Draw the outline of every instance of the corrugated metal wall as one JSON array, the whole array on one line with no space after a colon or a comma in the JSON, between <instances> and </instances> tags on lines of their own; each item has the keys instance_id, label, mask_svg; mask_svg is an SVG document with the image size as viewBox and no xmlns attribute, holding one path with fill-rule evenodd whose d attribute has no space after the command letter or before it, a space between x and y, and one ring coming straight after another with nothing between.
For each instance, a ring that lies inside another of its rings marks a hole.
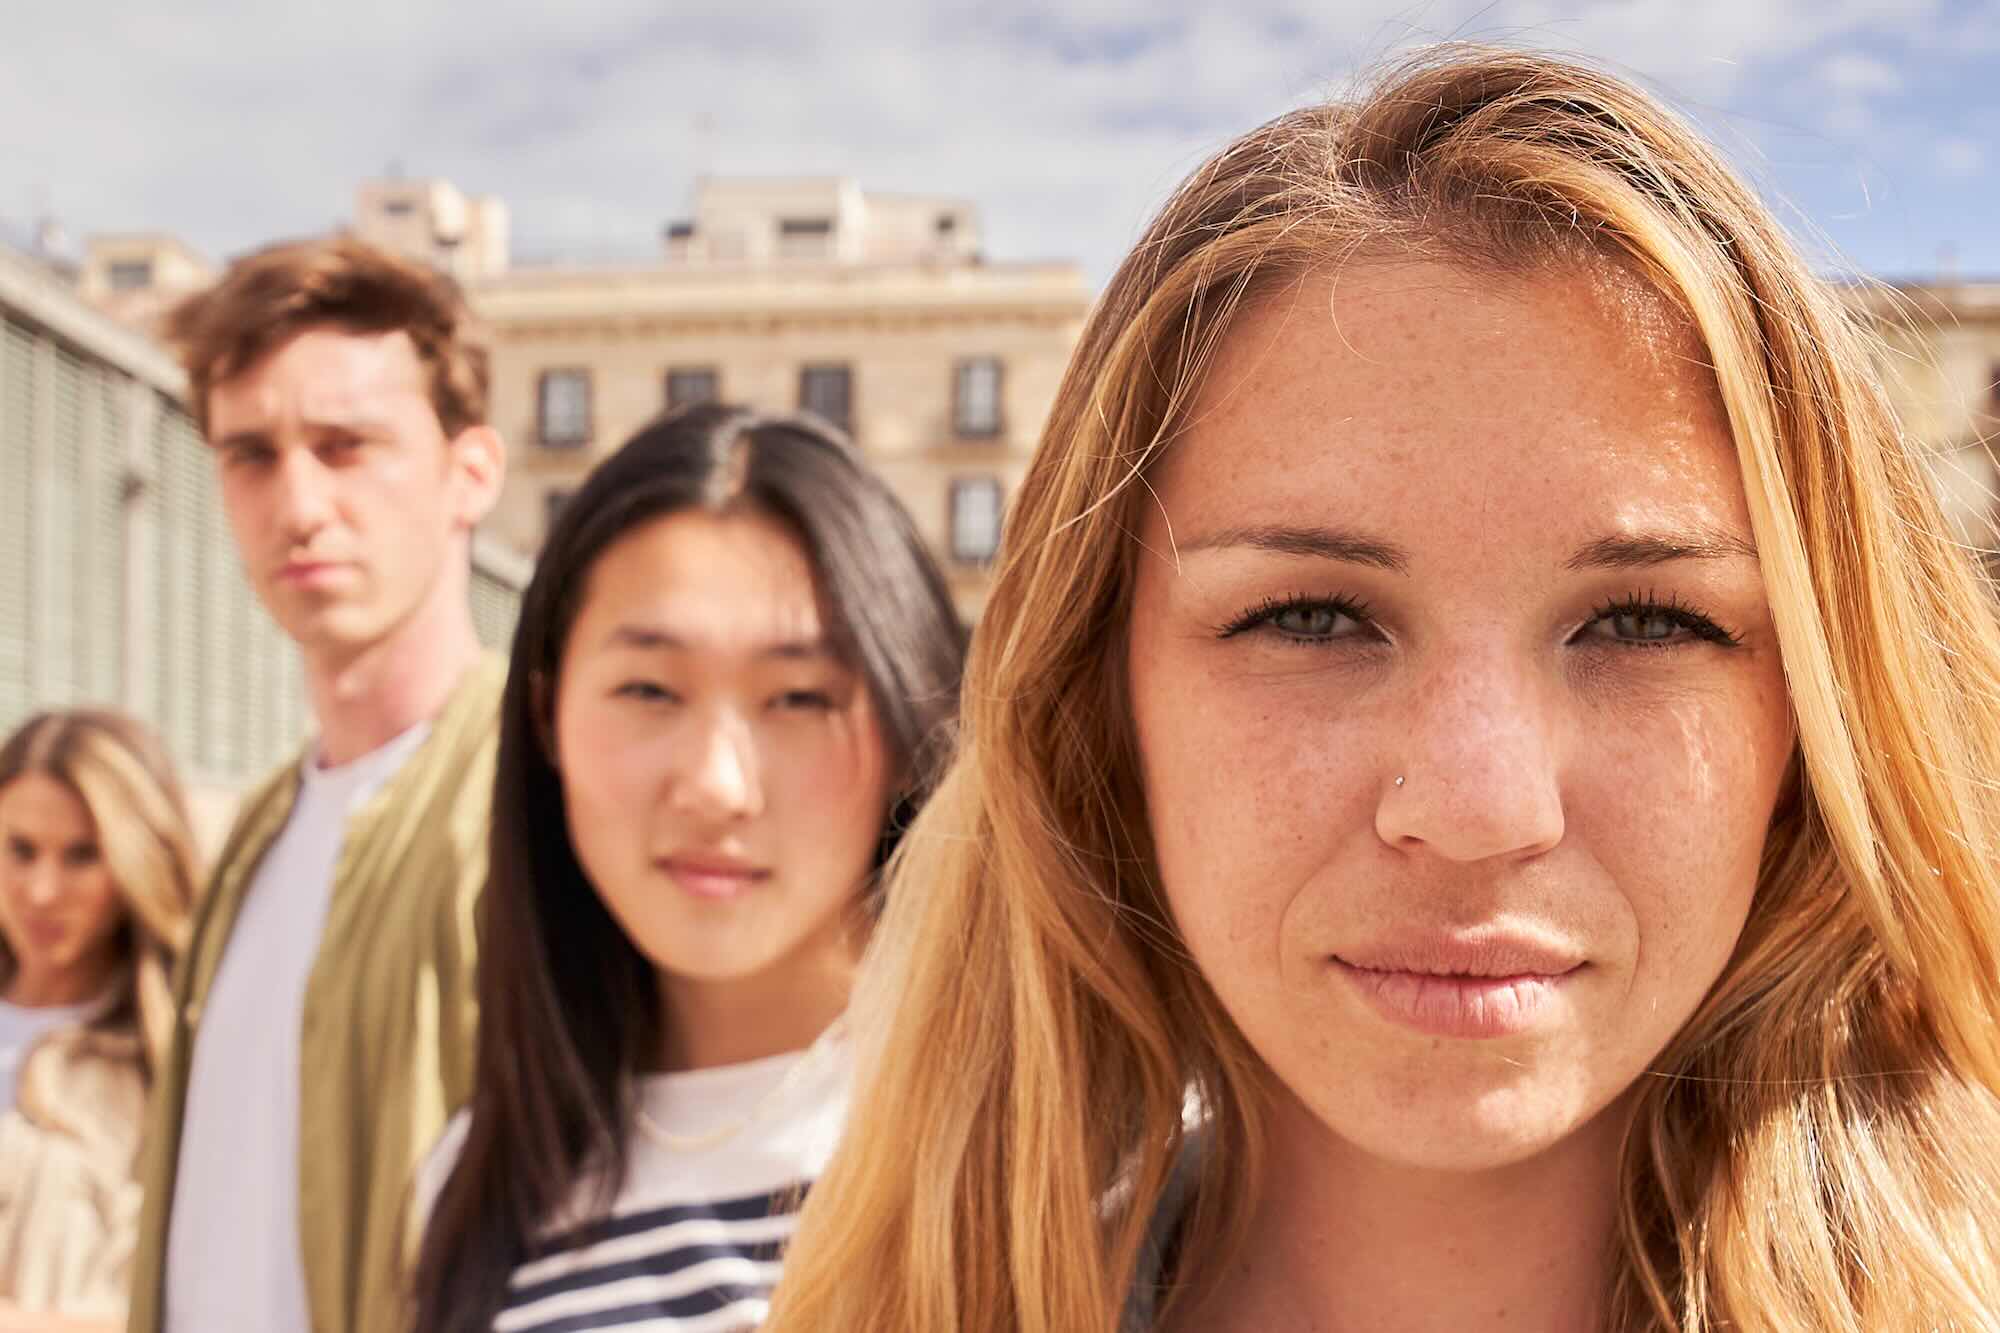
<instances>
[{"instance_id":1,"label":"corrugated metal wall","mask_svg":"<svg viewBox=\"0 0 2000 1333\"><path fill-rule=\"evenodd\" d=\"M0 737L37 709L88 703L123 708L157 727L190 782L236 788L271 768L299 744L309 726L298 654L261 609L242 575L222 516L209 456L190 418L173 398L104 360L91 358L18 312L0 312ZM472 609L483 641L505 650L519 602L522 574L475 560Z\"/></svg>"}]
</instances>

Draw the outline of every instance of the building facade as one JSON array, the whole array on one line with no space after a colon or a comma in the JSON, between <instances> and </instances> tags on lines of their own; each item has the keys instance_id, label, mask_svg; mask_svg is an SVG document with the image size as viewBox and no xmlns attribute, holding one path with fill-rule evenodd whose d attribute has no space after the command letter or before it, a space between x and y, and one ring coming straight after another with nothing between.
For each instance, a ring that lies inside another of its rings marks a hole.
<instances>
[{"instance_id":1,"label":"building facade","mask_svg":"<svg viewBox=\"0 0 2000 1333\"><path fill-rule=\"evenodd\" d=\"M175 302L213 282L218 270L205 257L173 236L160 233L93 235L86 242L84 257L77 275L77 290L84 300L128 327L152 331Z\"/></svg>"},{"instance_id":2,"label":"building facade","mask_svg":"<svg viewBox=\"0 0 2000 1333\"><path fill-rule=\"evenodd\" d=\"M1858 286L1850 290L1850 300L1865 313L1883 340L1883 378L1904 429L1926 448L1942 504L1966 543L1982 553L1989 566L2000 572L2000 469L1994 451L2000 444L2000 280Z\"/></svg>"},{"instance_id":3,"label":"building facade","mask_svg":"<svg viewBox=\"0 0 2000 1333\"><path fill-rule=\"evenodd\" d=\"M194 796L206 835L213 839L242 788L300 745L308 724L298 653L265 614L244 578L224 522L207 448L182 405L183 372L157 345L92 308L64 280L29 258L0 247L0 735L43 708L99 704L137 715L161 732ZM483 641L504 647L527 576L526 562L483 541L475 555L474 608Z\"/></svg>"},{"instance_id":4,"label":"building facade","mask_svg":"<svg viewBox=\"0 0 2000 1333\"><path fill-rule=\"evenodd\" d=\"M468 197L447 180L390 178L363 182L357 189L355 214L349 231L358 239L438 268L465 283L505 272L509 262L509 217L503 202L491 197Z\"/></svg>"},{"instance_id":5,"label":"building facade","mask_svg":"<svg viewBox=\"0 0 2000 1333\"><path fill-rule=\"evenodd\" d=\"M511 444L508 489L488 530L525 554L538 548L550 519L594 464L662 410L717 399L772 410L812 410L846 430L901 496L945 569L967 619L980 609L1006 499L1023 474L1091 299L1080 270L1070 263L990 263L981 258L977 213L963 201L867 194L849 180L704 182L693 218L666 227L664 256L646 265L516 267L469 287L493 340L493 420Z\"/></svg>"}]
</instances>

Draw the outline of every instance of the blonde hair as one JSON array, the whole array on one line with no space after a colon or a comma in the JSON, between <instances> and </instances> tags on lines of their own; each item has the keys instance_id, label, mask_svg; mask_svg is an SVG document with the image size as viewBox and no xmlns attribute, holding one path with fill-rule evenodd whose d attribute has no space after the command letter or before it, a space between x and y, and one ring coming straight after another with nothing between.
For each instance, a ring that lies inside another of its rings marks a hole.
<instances>
[{"instance_id":1,"label":"blonde hair","mask_svg":"<svg viewBox=\"0 0 2000 1333\"><path fill-rule=\"evenodd\" d=\"M1183 1110L1191 1088L1208 1108L1211 1139L1178 1249L1208 1265L1240 1232L1260 1142L1262 1070L1179 945L1156 882L1124 685L1123 653L1144 471L1175 433L1230 317L1268 286L1368 249L1412 253L1489 273L1599 257L1637 272L1681 309L1708 349L1734 434L1800 736L1794 775L1771 830L1753 912L1724 976L1638 1089L1626 1141L1607 1328L1696 1331L1993 1329L2000 1302L2000 1049L1992 1030L2000 1005L2000 640L1988 589L1949 539L1916 449L1898 433L1857 327L1711 146L1641 91L1585 66L1531 54L1449 47L1402 65L1358 101L1299 110L1248 134L1201 167L1165 206L1093 311L1009 520L1004 560L970 654L961 753L904 847L862 999L869 1046L848 1140L812 1193L766 1333L1106 1333L1115 1326L1156 1204L1184 1145Z\"/></svg>"},{"instance_id":2,"label":"blonde hair","mask_svg":"<svg viewBox=\"0 0 2000 1333\"><path fill-rule=\"evenodd\" d=\"M27 720L0 748L0 790L27 774L43 774L65 785L82 801L94 822L100 853L127 911L131 940L130 967L124 993L101 1014L94 1026L107 1033L135 1027L144 1065L149 1074L163 1060L173 1027L172 971L188 940L191 913L199 885L199 866L186 801L163 746L149 730L126 716L105 711L82 709L41 714ZM15 962L8 944L0 937L0 983L13 974Z\"/></svg>"}]
</instances>

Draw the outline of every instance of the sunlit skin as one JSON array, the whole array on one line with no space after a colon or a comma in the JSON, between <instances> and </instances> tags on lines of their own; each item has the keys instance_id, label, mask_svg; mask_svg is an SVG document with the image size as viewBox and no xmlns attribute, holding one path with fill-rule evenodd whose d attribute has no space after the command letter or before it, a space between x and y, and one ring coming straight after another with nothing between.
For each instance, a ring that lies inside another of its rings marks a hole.
<instances>
[{"instance_id":1,"label":"sunlit skin","mask_svg":"<svg viewBox=\"0 0 2000 1333\"><path fill-rule=\"evenodd\" d=\"M478 425L448 437L431 399L428 374L406 333L358 334L335 328L308 329L209 392L209 433L229 524L249 579L274 619L302 647L326 762L339 763L368 752L434 711L478 651L467 600L470 534L495 503L504 471L504 450L492 429Z\"/></svg>"},{"instance_id":2,"label":"sunlit skin","mask_svg":"<svg viewBox=\"0 0 2000 1333\"><path fill-rule=\"evenodd\" d=\"M119 927L126 921L126 908L100 846L95 822L79 794L66 783L45 773L29 772L0 787L0 927L16 965L5 992L7 1002L29 1007L81 1004L105 993L121 962Z\"/></svg>"},{"instance_id":3,"label":"sunlit skin","mask_svg":"<svg viewBox=\"0 0 2000 1333\"><path fill-rule=\"evenodd\" d=\"M1732 439L1698 340L1661 301L1618 270L1553 269L1518 279L1387 260L1353 264L1274 293L1238 320L1172 454L1153 477L1130 626L1130 690L1163 889L1189 950L1278 1086L1273 1151L1244 1258L1185 1329L1584 1330L1595 1328L1614 1222L1616 1152L1629 1092L1723 971L1748 913L1766 833L1794 746L1791 717Z\"/></svg>"},{"instance_id":4,"label":"sunlit skin","mask_svg":"<svg viewBox=\"0 0 2000 1333\"><path fill-rule=\"evenodd\" d=\"M731 1064L806 1046L844 1010L862 940L858 903L883 828L890 778L885 744L867 684L832 651L808 557L786 525L760 514L683 511L634 529L598 558L565 646L554 701L554 739L570 833L585 872L624 931L657 968L669 1022L662 1066L671 1069Z\"/></svg>"}]
</instances>

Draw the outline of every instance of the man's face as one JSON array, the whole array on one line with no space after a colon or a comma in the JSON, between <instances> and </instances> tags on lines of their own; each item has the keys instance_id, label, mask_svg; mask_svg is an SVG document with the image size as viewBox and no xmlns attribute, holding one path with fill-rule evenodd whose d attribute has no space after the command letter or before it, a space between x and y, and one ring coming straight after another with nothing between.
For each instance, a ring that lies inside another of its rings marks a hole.
<instances>
[{"instance_id":1,"label":"man's face","mask_svg":"<svg viewBox=\"0 0 2000 1333\"><path fill-rule=\"evenodd\" d=\"M429 377L410 339L402 331L369 335L324 327L307 330L208 393L209 434L218 466L224 508L249 577L270 613L312 660L345 662L386 639L441 597L458 596L468 534L494 503L503 463L496 435L483 426L447 438L430 397Z\"/></svg>"}]
</instances>

